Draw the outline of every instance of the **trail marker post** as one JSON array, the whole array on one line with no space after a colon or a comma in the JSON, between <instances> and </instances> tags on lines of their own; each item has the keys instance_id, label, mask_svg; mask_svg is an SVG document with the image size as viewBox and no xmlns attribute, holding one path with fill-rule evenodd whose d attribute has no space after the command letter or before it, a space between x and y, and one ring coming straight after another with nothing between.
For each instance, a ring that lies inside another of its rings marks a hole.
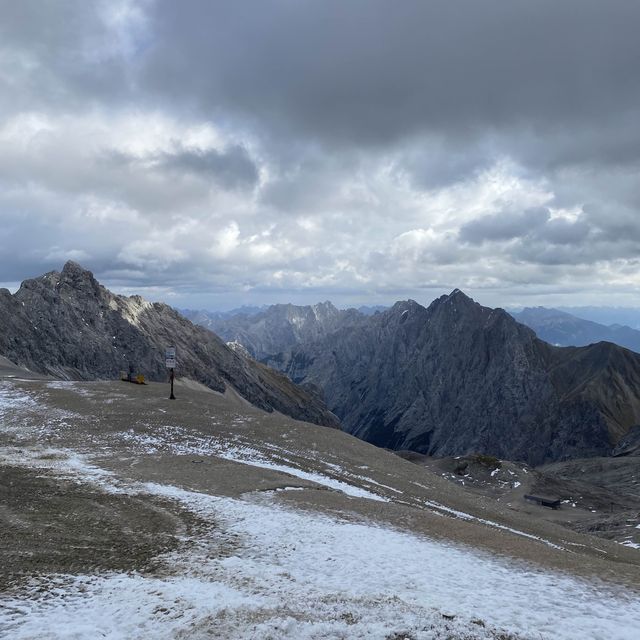
<instances>
[{"instance_id":1,"label":"trail marker post","mask_svg":"<svg viewBox=\"0 0 640 640\"><path fill-rule=\"evenodd\" d=\"M169 399L175 399L174 392L174 379L175 375L174 371L176 364L176 350L175 346L171 346L166 348L165 352L165 356L166 366L170 371L170 379L171 389Z\"/></svg>"}]
</instances>

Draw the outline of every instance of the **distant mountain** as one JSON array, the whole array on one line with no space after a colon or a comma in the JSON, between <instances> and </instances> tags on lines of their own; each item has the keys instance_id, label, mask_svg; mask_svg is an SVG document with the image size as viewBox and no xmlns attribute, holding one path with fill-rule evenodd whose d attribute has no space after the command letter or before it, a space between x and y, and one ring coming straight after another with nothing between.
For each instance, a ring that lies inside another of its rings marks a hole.
<instances>
[{"instance_id":1,"label":"distant mountain","mask_svg":"<svg viewBox=\"0 0 640 640\"><path fill-rule=\"evenodd\" d=\"M241 307L226 311L211 311L203 310L177 309L181 314L195 324L211 329L212 325L220 321L231 318L238 315L249 316L255 315L267 309L267 305L261 306L253 306L245 305Z\"/></svg>"},{"instance_id":2,"label":"distant mountain","mask_svg":"<svg viewBox=\"0 0 640 640\"><path fill-rule=\"evenodd\" d=\"M357 307L357 311L362 314L367 316L372 315L378 312L386 311L390 307L382 305L375 305L371 306L364 305Z\"/></svg>"},{"instance_id":3,"label":"distant mountain","mask_svg":"<svg viewBox=\"0 0 640 640\"><path fill-rule=\"evenodd\" d=\"M627 326L640 331L640 307L598 307L594 306L572 307L559 306L557 309L575 316L579 318L592 321L607 326L616 325Z\"/></svg>"},{"instance_id":4,"label":"distant mountain","mask_svg":"<svg viewBox=\"0 0 640 640\"><path fill-rule=\"evenodd\" d=\"M513 317L518 321L528 326L535 331L538 337L552 344L560 346L584 346L602 341L608 341L640 353L640 331L625 326L615 325L607 326L580 318L560 310L541 307L526 308L519 312L512 312Z\"/></svg>"},{"instance_id":5,"label":"distant mountain","mask_svg":"<svg viewBox=\"0 0 640 640\"><path fill-rule=\"evenodd\" d=\"M256 313L247 313L241 312L223 317L214 313L200 312L188 316L193 322L210 329L226 342L242 344L254 358L271 363L272 358L276 356L273 362L277 364L279 354L299 344L312 342L321 338L344 326L350 326L365 319L365 315L354 309L339 310L330 301L308 306L298 306L290 304L276 304Z\"/></svg>"},{"instance_id":6,"label":"distant mountain","mask_svg":"<svg viewBox=\"0 0 640 640\"><path fill-rule=\"evenodd\" d=\"M425 308L413 301L399 302L387 311L341 327L315 341L302 342L280 357L280 366L296 382L309 384L322 389L329 408L339 416L346 431L377 445L397 450L406 449L437 456L480 452L536 464L548 461L607 454L635 425L640 424L640 355L606 342L587 347L556 348L537 338L532 330L519 323L503 310L482 307L457 289Z\"/></svg>"},{"instance_id":7,"label":"distant mountain","mask_svg":"<svg viewBox=\"0 0 640 640\"><path fill-rule=\"evenodd\" d=\"M55 271L24 282L15 294L0 288L0 354L16 364L40 372L60 377L82 379L113 378L131 366L151 380L166 380L167 376L164 360L164 348L169 345L177 346L179 375L192 378L221 393L230 386L255 406L269 411L276 410L295 418L326 425L337 426L337 420L316 397L293 384L287 377L230 349L213 333L195 325L165 304L147 302L138 296L125 297L113 294L98 283L91 273L73 262L68 262L60 273Z\"/></svg>"}]
</instances>

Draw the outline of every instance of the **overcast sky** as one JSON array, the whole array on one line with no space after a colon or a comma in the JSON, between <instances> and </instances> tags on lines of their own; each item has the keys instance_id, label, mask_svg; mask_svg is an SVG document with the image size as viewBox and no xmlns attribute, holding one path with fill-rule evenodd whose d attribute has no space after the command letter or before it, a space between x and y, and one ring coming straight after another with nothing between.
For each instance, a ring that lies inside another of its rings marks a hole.
<instances>
[{"instance_id":1,"label":"overcast sky","mask_svg":"<svg viewBox=\"0 0 640 640\"><path fill-rule=\"evenodd\" d=\"M0 283L6 286L77 260L111 288L184 307L220 308L276 302L386 303L409 296L423 303L457 286L487 305L640 305L640 3L636 0L269 0L217 2L213 0L0 0Z\"/></svg>"}]
</instances>

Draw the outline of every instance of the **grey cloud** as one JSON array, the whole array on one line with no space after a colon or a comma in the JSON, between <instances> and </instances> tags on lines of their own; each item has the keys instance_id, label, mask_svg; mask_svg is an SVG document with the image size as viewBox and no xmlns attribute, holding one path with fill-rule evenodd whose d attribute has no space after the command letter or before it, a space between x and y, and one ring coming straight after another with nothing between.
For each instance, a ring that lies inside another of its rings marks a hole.
<instances>
[{"instance_id":1,"label":"grey cloud","mask_svg":"<svg viewBox=\"0 0 640 640\"><path fill-rule=\"evenodd\" d=\"M459 141L446 140L440 136L418 136L416 141L406 144L398 154L396 169L399 174L407 174L413 187L419 190L427 190L440 188L471 179L490 167L500 158L490 139L475 140L470 144L464 144Z\"/></svg>"},{"instance_id":2,"label":"grey cloud","mask_svg":"<svg viewBox=\"0 0 640 640\"><path fill-rule=\"evenodd\" d=\"M509 256L510 258L528 262L532 264L557 266L568 265L583 265L593 275L597 263L609 263L613 261L626 261L635 259L638 254L638 246L636 242L618 239L615 243L601 239L595 239L589 242L581 242L569 244L550 244L540 241L522 242L513 248Z\"/></svg>"},{"instance_id":3,"label":"grey cloud","mask_svg":"<svg viewBox=\"0 0 640 640\"><path fill-rule=\"evenodd\" d=\"M459 230L459 240L472 244L481 244L486 241L503 241L521 237L530 234L547 222L550 215L548 210L544 208L538 208L520 212L505 211L479 218L464 225Z\"/></svg>"},{"instance_id":4,"label":"grey cloud","mask_svg":"<svg viewBox=\"0 0 640 640\"><path fill-rule=\"evenodd\" d=\"M542 208L519 212L505 211L476 219L462 226L459 232L459 239L471 246L481 247L484 243L491 243L491 251L494 256L499 255L508 262L521 261L539 265L555 266L566 265L587 265L602 261L633 259L640 252L640 221L620 215L604 215L601 211L595 216L592 208L587 207L576 219L550 218L549 210Z\"/></svg>"},{"instance_id":5,"label":"grey cloud","mask_svg":"<svg viewBox=\"0 0 640 640\"><path fill-rule=\"evenodd\" d=\"M613 243L620 240L621 244L629 241L635 243L636 251L640 256L640 221L637 210L618 207L603 209L597 206L585 207L585 215L595 230L600 239Z\"/></svg>"},{"instance_id":6,"label":"grey cloud","mask_svg":"<svg viewBox=\"0 0 640 640\"><path fill-rule=\"evenodd\" d=\"M13 110L81 111L101 103L111 105L131 99L135 83L129 64L132 53L126 43L128 39L127 30L131 30L131 43L135 35L139 47L144 39L144 26L134 20L128 25L109 24L109 14L119 9L115 2L104 0L89 2L82 0L21 0L17 2L2 0L0 6L0 86L3 97L0 107L0 113L9 113Z\"/></svg>"},{"instance_id":7,"label":"grey cloud","mask_svg":"<svg viewBox=\"0 0 640 640\"><path fill-rule=\"evenodd\" d=\"M589 225L583 220L570 221L565 219L555 219L547 222L543 227L538 230L537 237L541 240L548 242L554 245L570 245L574 246L583 242L588 236L590 232Z\"/></svg>"},{"instance_id":8,"label":"grey cloud","mask_svg":"<svg viewBox=\"0 0 640 640\"><path fill-rule=\"evenodd\" d=\"M351 157L327 158L322 154L307 151L300 151L300 155L286 163L288 168L275 174L262 190L261 197L262 202L283 213L315 213L331 207L331 200L342 182L352 174L359 164L357 158Z\"/></svg>"},{"instance_id":9,"label":"grey cloud","mask_svg":"<svg viewBox=\"0 0 640 640\"><path fill-rule=\"evenodd\" d=\"M139 87L185 113L195 113L250 130L263 142L265 154L288 175L263 196L282 210L296 209L298 202L322 210L322 200L304 196L325 190L323 169L315 182L303 174L290 178L306 145L319 150L327 167L336 166L341 155L351 161L353 172L362 161L353 150L391 158L399 175L407 175L413 188L428 191L474 178L502 157L515 161L524 173L548 179L563 190L559 175L567 166L622 169L640 166L640 43L634 26L640 22L640 4L623 0L602 3L595 0L539 1L463 0L409 1L399 4L376 0L338 1L297 4L273 0L244 3L211 3L205 0L177 3L161 0L150 9L154 36L140 66ZM578 181L566 190L570 206L582 205L585 185ZM602 184L602 193L606 197L611 189Z\"/></svg>"},{"instance_id":10,"label":"grey cloud","mask_svg":"<svg viewBox=\"0 0 640 640\"><path fill-rule=\"evenodd\" d=\"M126 168L127 172L137 175L139 179L144 176L170 174L184 178L190 178L216 184L226 189L252 189L257 185L259 178L259 168L246 149L239 145L234 145L224 150L188 148L178 145L175 150L139 156L111 150L102 154L97 160L100 165L113 171L120 172Z\"/></svg>"},{"instance_id":11,"label":"grey cloud","mask_svg":"<svg viewBox=\"0 0 640 640\"><path fill-rule=\"evenodd\" d=\"M376 0L305 2L257 0L239 3L198 0L131 1L125 22L113 21L114 0L0 0L0 115L4 124L17 114L34 111L49 116L62 133L42 132L29 148L18 134L0 150L0 250L4 281L58 267L58 256L88 255L88 266L132 286L170 286L186 291L234 292L239 290L343 293L365 287L402 291L446 282L448 287L560 287L566 273L588 286L597 282L599 260L623 282L631 282L629 266L640 251L640 38L640 4L629 0L511 0L408 0L398 3ZM505 211L470 219L456 234L457 216L478 208L474 198L488 200L486 212L504 204L489 196L493 179L516 194L504 197ZM204 126L237 145L215 150L189 146ZM216 256L216 232L232 222L238 226L238 247ZM183 139L154 138L153 116L181 125L166 130L195 132ZM518 202L542 202L552 210L581 211L576 220L551 219L546 209L520 210ZM388 251L390 239L422 230L401 252ZM178 257L167 267L161 233L174 227L180 231L165 244ZM123 114L139 114L140 139L135 132L122 125ZM118 153L109 152L109 126L124 127L118 138ZM519 181L536 196L518 198ZM439 204L455 221L442 223ZM104 138L93 137L93 117ZM76 119L85 119L84 129L74 132ZM495 167L504 161L509 181Z\"/></svg>"},{"instance_id":12,"label":"grey cloud","mask_svg":"<svg viewBox=\"0 0 640 640\"><path fill-rule=\"evenodd\" d=\"M237 145L223 151L219 151L215 149L204 150L192 149L180 149L174 153L163 154L159 159L160 167L184 173L190 173L214 180L227 188L252 188L257 184L259 177L258 168L244 147Z\"/></svg>"},{"instance_id":13,"label":"grey cloud","mask_svg":"<svg viewBox=\"0 0 640 640\"><path fill-rule=\"evenodd\" d=\"M485 127L519 126L530 123L541 129L563 122L572 129L581 122L595 124L634 109L640 97L640 83L637 72L640 49L636 29L640 16L640 5L626 0L614 0L605 4L593 0L487 1L480 3L473 0L389 3L381 0L338 1L293 4L288 2L213 3L203 0L179 4L165 0L157 3L153 23L158 34L149 56L144 81L164 95L186 96L209 114L221 108L235 110L254 120L336 142L383 143L422 131L446 131L463 139Z\"/></svg>"}]
</instances>

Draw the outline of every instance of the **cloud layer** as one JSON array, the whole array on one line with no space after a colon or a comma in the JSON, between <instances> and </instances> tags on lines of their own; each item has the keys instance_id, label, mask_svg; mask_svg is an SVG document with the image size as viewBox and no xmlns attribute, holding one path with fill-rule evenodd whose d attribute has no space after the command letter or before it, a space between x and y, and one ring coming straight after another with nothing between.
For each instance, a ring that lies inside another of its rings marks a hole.
<instances>
[{"instance_id":1,"label":"cloud layer","mask_svg":"<svg viewBox=\"0 0 640 640\"><path fill-rule=\"evenodd\" d=\"M111 286L186 306L223 307L245 302L310 301L330 297L338 302L385 301L410 296L426 301L442 291L460 286L488 304L573 303L634 304L640 287L640 39L640 4L627 0L512 1L439 0L392 3L373 0L214 2L207 0L108 0L101 2L24 0L0 3L0 282L11 282L60 266L68 257L81 261Z\"/></svg>"}]
</instances>

